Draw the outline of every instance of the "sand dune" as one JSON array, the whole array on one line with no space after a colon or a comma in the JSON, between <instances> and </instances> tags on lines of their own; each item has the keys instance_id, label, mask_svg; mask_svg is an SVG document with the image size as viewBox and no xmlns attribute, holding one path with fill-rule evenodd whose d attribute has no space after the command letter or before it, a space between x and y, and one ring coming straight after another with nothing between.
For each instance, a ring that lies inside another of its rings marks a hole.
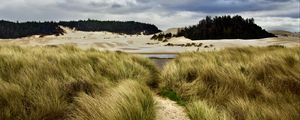
<instances>
[{"instance_id":1,"label":"sand dune","mask_svg":"<svg viewBox=\"0 0 300 120\"><path fill-rule=\"evenodd\" d=\"M127 35L108 32L85 32L72 30L67 28L63 28L66 32L66 34L59 36L53 36L55 35L41 37L39 36L35 36L16 39L12 39L0 40L0 44L9 43L16 44L24 46L40 46L55 45L70 44L75 45L83 49L94 48L101 50L117 51L121 51L133 53L175 53L189 51L203 51L216 50L225 48L230 47L258 46L281 45L288 46L286 47L300 46L300 38L294 37L289 37L282 36L278 38L271 38L259 39L247 40L235 39L227 40L229 39L219 40L202 40L192 41L183 37L173 38L165 42L161 42L150 40L151 35ZM165 46L169 43L174 44L185 44L189 43L204 44L200 47L192 47L170 46ZM177 29L173 28L166 31L166 32L175 33Z\"/></svg>"}]
</instances>

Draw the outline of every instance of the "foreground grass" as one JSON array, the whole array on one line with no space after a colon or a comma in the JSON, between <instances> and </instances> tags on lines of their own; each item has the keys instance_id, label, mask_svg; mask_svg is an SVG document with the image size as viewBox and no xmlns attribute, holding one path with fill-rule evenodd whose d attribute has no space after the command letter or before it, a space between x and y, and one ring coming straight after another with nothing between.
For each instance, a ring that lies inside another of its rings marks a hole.
<instances>
[{"instance_id":1,"label":"foreground grass","mask_svg":"<svg viewBox=\"0 0 300 120\"><path fill-rule=\"evenodd\" d=\"M78 106L71 116L71 119L78 120L151 120L155 117L155 113L153 108L154 104L154 100L153 100L151 92L146 87L141 85L136 82L131 80L122 81L121 85L116 88L111 89L109 94L105 95L97 95L93 97L86 94L82 94L75 100Z\"/></svg>"},{"instance_id":2,"label":"foreground grass","mask_svg":"<svg viewBox=\"0 0 300 120\"><path fill-rule=\"evenodd\" d=\"M47 47L40 47L24 48L13 46L0 46L0 119L3 120L38 120L43 119L47 120L60 119L76 119L81 120L85 119L108 120L150 120L154 118L154 102L150 91L148 87L157 87L156 75L157 71L153 64L147 59L129 55L124 53L100 52L92 49L85 51L76 48L72 46L63 46L55 48Z\"/></svg>"},{"instance_id":3,"label":"foreground grass","mask_svg":"<svg viewBox=\"0 0 300 120\"><path fill-rule=\"evenodd\" d=\"M230 120L234 119L239 120L264 120L268 119L289 120L293 120L300 119L300 48L281 48L277 47L261 48L250 47L248 48L237 48L227 49L216 52L194 52L181 54L174 60L165 66L161 74L161 94L176 100L186 106L188 114L192 120L207 120L226 119Z\"/></svg>"}]
</instances>

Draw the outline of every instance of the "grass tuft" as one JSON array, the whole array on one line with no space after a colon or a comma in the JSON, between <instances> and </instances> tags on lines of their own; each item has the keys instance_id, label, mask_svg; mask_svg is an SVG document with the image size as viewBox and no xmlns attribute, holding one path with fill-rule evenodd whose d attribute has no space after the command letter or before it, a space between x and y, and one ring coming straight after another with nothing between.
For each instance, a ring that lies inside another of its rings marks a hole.
<instances>
[{"instance_id":1,"label":"grass tuft","mask_svg":"<svg viewBox=\"0 0 300 120\"><path fill-rule=\"evenodd\" d=\"M177 93L172 90L168 89L162 89L159 94L164 97L166 97L173 101L174 101L178 102L176 103L183 106L186 105L186 101L184 101L181 97L177 95Z\"/></svg>"},{"instance_id":2,"label":"grass tuft","mask_svg":"<svg viewBox=\"0 0 300 120\"><path fill-rule=\"evenodd\" d=\"M152 87L158 84L156 80L158 73L152 62L148 59L123 53L109 52L101 52L94 49L84 50L69 45L53 47L27 47L11 46L0 46L0 120L16 120L20 119L25 120L43 119L48 120L58 119L85 118L90 118L89 110L82 108L86 106L91 107L92 113L96 115L111 111L107 117L108 120L119 119L125 119L140 120L140 118L147 120L154 117L154 112L152 106L153 99L146 85ZM94 107L95 102L104 106L106 111L97 111ZM83 116L71 116L79 110L87 110L82 113ZM127 81L127 79L131 79L136 81ZM113 103L113 99L118 100ZM126 79L126 83L122 82Z\"/></svg>"},{"instance_id":3,"label":"grass tuft","mask_svg":"<svg viewBox=\"0 0 300 120\"><path fill-rule=\"evenodd\" d=\"M289 120L300 119L300 73L300 48L269 47L262 48L256 47L248 47L246 48L229 48L224 50L211 52L193 52L180 54L177 58L166 65L160 76L161 82L160 86L163 93L174 98L180 98L186 101L186 105L189 116L192 120L207 119L234 119L238 120L243 119L247 120L262 119L280 119ZM164 90L173 90L166 92Z\"/></svg>"},{"instance_id":4,"label":"grass tuft","mask_svg":"<svg viewBox=\"0 0 300 120\"><path fill-rule=\"evenodd\" d=\"M151 120L155 117L154 106L154 101L151 93L149 89L139 84L138 82L130 80L126 80L121 83L116 88L112 88L108 94L102 95L97 95L93 97L83 93L78 97L76 99L76 107L75 111L71 115L71 119L78 120L135 120Z\"/></svg>"}]
</instances>

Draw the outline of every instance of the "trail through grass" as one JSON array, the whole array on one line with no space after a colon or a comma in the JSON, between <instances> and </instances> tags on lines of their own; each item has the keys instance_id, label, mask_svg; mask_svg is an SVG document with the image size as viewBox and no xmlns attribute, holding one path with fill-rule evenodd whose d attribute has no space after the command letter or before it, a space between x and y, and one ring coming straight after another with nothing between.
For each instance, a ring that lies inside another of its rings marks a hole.
<instances>
[{"instance_id":1,"label":"trail through grass","mask_svg":"<svg viewBox=\"0 0 300 120\"><path fill-rule=\"evenodd\" d=\"M98 51L94 49L82 50L72 46L40 47L0 46L0 120L72 120L152 120L156 119L165 120L173 119L182 120L224 120L228 119L233 120L277 119L288 120L300 119L300 48L287 48L275 46L262 48L255 47L239 48L232 48L219 51L182 53L175 59L168 63L159 71L150 59L121 52L112 52ZM157 94L165 98L153 95Z\"/></svg>"},{"instance_id":2,"label":"trail through grass","mask_svg":"<svg viewBox=\"0 0 300 120\"><path fill-rule=\"evenodd\" d=\"M179 105L174 101L170 100L166 98L163 98L159 96L155 96L154 99L156 102L156 120L190 120L186 113L185 109L184 107Z\"/></svg>"}]
</instances>

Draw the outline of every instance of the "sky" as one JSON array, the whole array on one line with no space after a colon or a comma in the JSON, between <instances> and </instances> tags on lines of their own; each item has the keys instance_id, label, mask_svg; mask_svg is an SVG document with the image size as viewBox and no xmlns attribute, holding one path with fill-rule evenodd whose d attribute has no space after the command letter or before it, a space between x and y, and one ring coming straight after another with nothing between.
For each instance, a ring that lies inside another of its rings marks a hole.
<instances>
[{"instance_id":1,"label":"sky","mask_svg":"<svg viewBox=\"0 0 300 120\"><path fill-rule=\"evenodd\" d=\"M254 18L256 23L267 30L286 30L294 32L300 32L300 0L0 0L0 19L14 21L49 21L72 20L84 20L88 19L107 20L134 21L149 23L154 24L163 30L170 28L187 26L196 24L206 16L233 15L240 15L246 18Z\"/></svg>"}]
</instances>

